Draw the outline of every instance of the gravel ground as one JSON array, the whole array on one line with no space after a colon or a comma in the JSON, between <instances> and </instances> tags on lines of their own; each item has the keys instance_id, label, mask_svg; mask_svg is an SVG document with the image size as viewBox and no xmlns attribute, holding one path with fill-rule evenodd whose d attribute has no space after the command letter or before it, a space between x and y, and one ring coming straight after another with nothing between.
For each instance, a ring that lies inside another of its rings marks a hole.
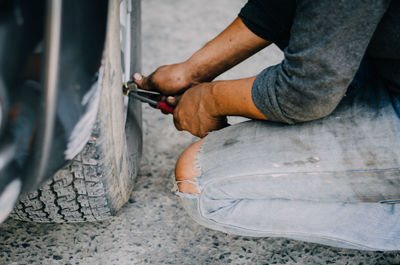
<instances>
[{"instance_id":1,"label":"gravel ground","mask_svg":"<svg viewBox=\"0 0 400 265\"><path fill-rule=\"evenodd\" d=\"M229 264L400 264L400 252L369 252L334 248L284 239L262 238L250 238L230 235L210 230L194 223L184 211L176 198L171 192L170 177L176 160L185 147L195 140L190 134L175 131L170 115L166 116L148 107L144 107L144 155L136 187L129 202L115 218L100 223L72 224L34 224L8 220L0 228L0 264ZM232 21L245 1L241 0L198 1L194 0L143 0L143 73L148 74L159 65L177 62L186 58ZM225 74L220 78L235 78L256 74L267 65L278 63L283 56L275 47L271 47Z\"/></svg>"}]
</instances>

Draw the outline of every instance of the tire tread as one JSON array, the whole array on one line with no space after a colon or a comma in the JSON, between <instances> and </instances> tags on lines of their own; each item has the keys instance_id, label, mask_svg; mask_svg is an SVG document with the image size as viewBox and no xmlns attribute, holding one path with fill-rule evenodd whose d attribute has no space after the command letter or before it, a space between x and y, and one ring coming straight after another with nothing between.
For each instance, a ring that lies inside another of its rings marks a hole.
<instances>
[{"instance_id":1,"label":"tire tread","mask_svg":"<svg viewBox=\"0 0 400 265\"><path fill-rule=\"evenodd\" d=\"M20 199L20 200L10 217L18 220L45 223L53 222L57 223L72 222L82 222L103 220L111 216L111 212L106 198L106 194L102 180L101 173L97 173L101 164L95 142L94 140L90 140L81 154L68 165L57 172L52 179L45 182L38 191L33 192Z\"/></svg>"}]
</instances>

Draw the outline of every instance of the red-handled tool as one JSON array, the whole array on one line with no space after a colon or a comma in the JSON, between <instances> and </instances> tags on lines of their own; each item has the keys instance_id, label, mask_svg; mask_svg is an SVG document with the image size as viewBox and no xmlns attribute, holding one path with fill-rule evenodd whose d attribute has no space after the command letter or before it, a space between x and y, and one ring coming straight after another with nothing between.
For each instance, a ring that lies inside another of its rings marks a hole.
<instances>
[{"instance_id":1,"label":"red-handled tool","mask_svg":"<svg viewBox=\"0 0 400 265\"><path fill-rule=\"evenodd\" d=\"M166 113L173 114L174 108L166 103L162 101L157 103L156 108L161 110L165 112Z\"/></svg>"},{"instance_id":2,"label":"red-handled tool","mask_svg":"<svg viewBox=\"0 0 400 265\"><path fill-rule=\"evenodd\" d=\"M134 82L130 81L129 82L123 83L123 91L124 95L126 95L131 96L141 101L149 104L153 107L161 110L165 113L173 114L174 108L166 103L165 101L151 99L150 97L157 98L162 98L161 94L157 92L140 89L137 86Z\"/></svg>"}]
</instances>

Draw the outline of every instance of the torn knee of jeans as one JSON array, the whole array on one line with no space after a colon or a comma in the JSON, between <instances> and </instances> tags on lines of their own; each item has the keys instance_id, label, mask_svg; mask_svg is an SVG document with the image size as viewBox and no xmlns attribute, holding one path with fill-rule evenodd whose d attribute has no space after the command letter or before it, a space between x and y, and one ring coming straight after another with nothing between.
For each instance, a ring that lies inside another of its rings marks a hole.
<instances>
[{"instance_id":1,"label":"torn knee of jeans","mask_svg":"<svg viewBox=\"0 0 400 265\"><path fill-rule=\"evenodd\" d=\"M194 179L185 179L183 180L176 180L177 188L181 193L195 194L199 194L200 192L199 187L198 189L197 181Z\"/></svg>"},{"instance_id":2,"label":"torn knee of jeans","mask_svg":"<svg viewBox=\"0 0 400 265\"><path fill-rule=\"evenodd\" d=\"M197 194L201 193L198 187L198 183L197 179L200 175L201 171L198 160L198 156L201 148L202 140L199 140L185 149L183 153L180 156L176 164L175 170L175 174L178 188L181 193Z\"/></svg>"}]
</instances>

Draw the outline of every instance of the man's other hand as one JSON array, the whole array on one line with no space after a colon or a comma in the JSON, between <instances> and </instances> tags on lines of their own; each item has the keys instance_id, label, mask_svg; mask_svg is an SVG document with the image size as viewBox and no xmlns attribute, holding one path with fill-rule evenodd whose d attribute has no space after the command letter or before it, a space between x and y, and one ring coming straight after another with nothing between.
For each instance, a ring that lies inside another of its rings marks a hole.
<instances>
[{"instance_id":1,"label":"man's other hand","mask_svg":"<svg viewBox=\"0 0 400 265\"><path fill-rule=\"evenodd\" d=\"M212 95L212 87L214 83L202 83L189 89L182 95L174 111L174 121L175 127L179 130L185 130L196 136L203 138L210 132L216 130L229 126L226 116L220 116L215 114L216 108L214 99Z\"/></svg>"}]
</instances>

